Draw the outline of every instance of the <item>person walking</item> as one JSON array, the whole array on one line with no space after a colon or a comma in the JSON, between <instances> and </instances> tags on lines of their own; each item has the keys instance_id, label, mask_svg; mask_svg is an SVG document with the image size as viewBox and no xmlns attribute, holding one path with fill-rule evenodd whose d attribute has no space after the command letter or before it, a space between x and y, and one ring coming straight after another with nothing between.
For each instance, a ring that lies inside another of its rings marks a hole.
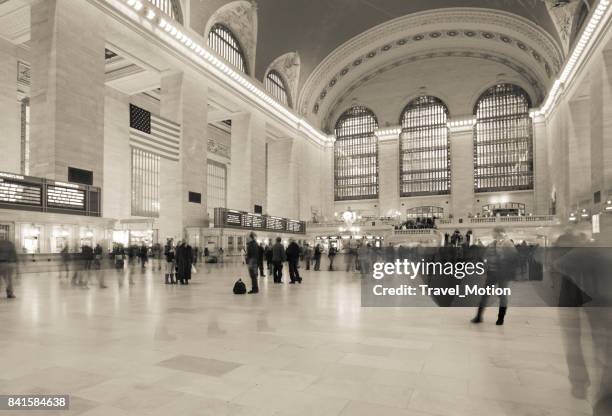
<instances>
[{"instance_id":1,"label":"person walking","mask_svg":"<svg viewBox=\"0 0 612 416\"><path fill-rule=\"evenodd\" d=\"M273 267L274 283L279 284L283 283L282 280L282 273L283 263L286 259L286 255L285 250L281 242L281 238L277 236L276 242L272 248L272 257Z\"/></svg>"},{"instance_id":2,"label":"person walking","mask_svg":"<svg viewBox=\"0 0 612 416\"><path fill-rule=\"evenodd\" d=\"M506 235L504 228L500 227L495 227L493 231L493 241L486 249L484 253L485 260L487 265L486 270L487 275L485 285L486 287L496 285L496 288L507 288L510 282L514 277L518 263L518 253L513 243ZM503 325L507 310L508 300L507 295L500 295L498 318L495 325ZM484 294L481 298L477 313L471 322L476 324L482 322L482 317L489 296Z\"/></svg>"},{"instance_id":3,"label":"person walking","mask_svg":"<svg viewBox=\"0 0 612 416\"><path fill-rule=\"evenodd\" d=\"M152 247L151 251L153 259L155 260L155 263L153 263L152 269L155 269L155 265L157 265L158 272L159 271L161 271L161 265L162 249L160 244L159 243L155 243Z\"/></svg>"},{"instance_id":4,"label":"person walking","mask_svg":"<svg viewBox=\"0 0 612 416\"><path fill-rule=\"evenodd\" d=\"M17 270L17 253L14 244L8 240L0 240L0 283L4 280L6 294L8 299L12 299L16 298L13 287L13 276Z\"/></svg>"},{"instance_id":5,"label":"person walking","mask_svg":"<svg viewBox=\"0 0 612 416\"><path fill-rule=\"evenodd\" d=\"M95 247L93 252L94 256L94 268L98 271L97 276L100 289L101 288L108 288L105 284L104 273L101 269L101 265L103 253L102 247L98 242Z\"/></svg>"},{"instance_id":6,"label":"person walking","mask_svg":"<svg viewBox=\"0 0 612 416\"><path fill-rule=\"evenodd\" d=\"M173 245L173 239L168 239L166 244L164 248L164 254L166 262L165 269L165 284L176 284L175 275L175 251Z\"/></svg>"},{"instance_id":7,"label":"person walking","mask_svg":"<svg viewBox=\"0 0 612 416\"><path fill-rule=\"evenodd\" d=\"M258 267L260 259L263 257L263 252L260 256L260 247L256 240L256 235L253 231L249 235L246 250L245 260L251 280L251 290L247 293L251 294L255 294L259 292L258 281Z\"/></svg>"},{"instance_id":8,"label":"person walking","mask_svg":"<svg viewBox=\"0 0 612 416\"><path fill-rule=\"evenodd\" d=\"M308 243L305 243L304 250L304 254L305 270L310 270L313 252L311 247L310 247Z\"/></svg>"},{"instance_id":9,"label":"person walking","mask_svg":"<svg viewBox=\"0 0 612 416\"><path fill-rule=\"evenodd\" d=\"M267 264L268 276L273 276L273 262L272 260L273 256L272 252L272 248L270 244L267 244L265 248L264 254L265 258Z\"/></svg>"},{"instance_id":10,"label":"person walking","mask_svg":"<svg viewBox=\"0 0 612 416\"><path fill-rule=\"evenodd\" d=\"M318 243L315 247L313 256L314 260L314 270L319 272L320 268L320 264L322 253L321 247Z\"/></svg>"},{"instance_id":11,"label":"person walking","mask_svg":"<svg viewBox=\"0 0 612 416\"><path fill-rule=\"evenodd\" d=\"M68 248L68 245L64 245L60 253L61 257L61 262L59 278L61 279L62 278L62 274L65 273L66 280L70 278L70 256Z\"/></svg>"},{"instance_id":12,"label":"person walking","mask_svg":"<svg viewBox=\"0 0 612 416\"><path fill-rule=\"evenodd\" d=\"M302 279L299 274L298 267L300 256L300 248L294 239L290 239L290 242L286 250L286 257L288 262L290 278L290 284L301 283Z\"/></svg>"},{"instance_id":13,"label":"person walking","mask_svg":"<svg viewBox=\"0 0 612 416\"><path fill-rule=\"evenodd\" d=\"M336 247L332 246L331 245L328 252L329 266L329 271L333 271L333 264L337 251Z\"/></svg>"},{"instance_id":14,"label":"person walking","mask_svg":"<svg viewBox=\"0 0 612 416\"><path fill-rule=\"evenodd\" d=\"M143 271L145 270L145 266L148 261L148 250L147 246L143 242L139 250L138 255L139 258L141 263L141 270Z\"/></svg>"}]
</instances>

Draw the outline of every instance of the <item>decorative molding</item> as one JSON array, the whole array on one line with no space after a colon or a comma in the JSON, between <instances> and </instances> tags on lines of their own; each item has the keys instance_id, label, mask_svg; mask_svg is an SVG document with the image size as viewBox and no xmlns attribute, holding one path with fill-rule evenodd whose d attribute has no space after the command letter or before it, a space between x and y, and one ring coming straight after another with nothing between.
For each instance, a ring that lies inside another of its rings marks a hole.
<instances>
[{"instance_id":1,"label":"decorative molding","mask_svg":"<svg viewBox=\"0 0 612 416\"><path fill-rule=\"evenodd\" d=\"M294 105L296 104L298 95L299 81L301 65L301 60L299 54L296 52L290 52L280 56L273 61L266 70L264 77L272 70L275 70L283 76L289 90L290 98L290 103Z\"/></svg>"},{"instance_id":2,"label":"decorative molding","mask_svg":"<svg viewBox=\"0 0 612 416\"><path fill-rule=\"evenodd\" d=\"M365 74L360 78L352 83L350 87L344 90L329 106L322 120L322 126L330 127L333 124L332 119L336 113L340 112L336 110L342 109L342 105L350 94L367 82L381 74L405 64L427 59L451 57L456 57L478 59L483 59L497 62L510 68L518 73L533 92L535 101L540 102L544 99L546 92L546 88L539 80L537 76L527 68L519 65L503 55L499 55L493 51L484 51L480 49L447 49L410 56L377 68L370 72ZM313 109L313 114L317 114L322 108ZM318 101L316 105L320 105L322 101Z\"/></svg>"},{"instance_id":3,"label":"decorative molding","mask_svg":"<svg viewBox=\"0 0 612 416\"><path fill-rule=\"evenodd\" d=\"M568 3L563 5L557 5L557 0L542 0L546 2L546 6L560 38L564 52L567 53L569 49L569 44L575 18L576 11L582 0L572 0Z\"/></svg>"},{"instance_id":4,"label":"decorative molding","mask_svg":"<svg viewBox=\"0 0 612 416\"><path fill-rule=\"evenodd\" d=\"M451 8L417 13L395 19L375 27L353 38L336 49L321 62L305 82L300 98L298 109L302 115L313 115L319 101L327 95L327 89L332 88L344 77L362 64L378 60L399 48L406 49L419 45L422 40L448 39L456 36L479 40L494 41L515 46L534 62L534 66L540 68L546 79L552 78L559 72L563 59L563 54L556 42L549 34L528 20L510 13L477 8Z\"/></svg>"},{"instance_id":5,"label":"decorative molding","mask_svg":"<svg viewBox=\"0 0 612 416\"><path fill-rule=\"evenodd\" d=\"M239 42L247 61L247 65L249 74L254 75L256 66L255 65L257 42L257 9L256 5L253 1L237 0L229 3L223 6L213 13L206 26L204 36L208 38L208 33L214 24L219 23L230 29Z\"/></svg>"},{"instance_id":6,"label":"decorative molding","mask_svg":"<svg viewBox=\"0 0 612 416\"><path fill-rule=\"evenodd\" d=\"M230 146L225 145L218 142L213 139L209 138L207 140L207 149L209 153L215 154L224 158L231 160L231 150Z\"/></svg>"}]
</instances>

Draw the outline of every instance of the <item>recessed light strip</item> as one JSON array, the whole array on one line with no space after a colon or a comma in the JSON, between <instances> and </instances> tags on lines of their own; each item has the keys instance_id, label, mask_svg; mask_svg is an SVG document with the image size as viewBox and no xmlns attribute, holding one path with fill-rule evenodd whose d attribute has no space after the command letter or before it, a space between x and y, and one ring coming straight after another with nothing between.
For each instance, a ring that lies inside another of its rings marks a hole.
<instances>
[{"instance_id":1,"label":"recessed light strip","mask_svg":"<svg viewBox=\"0 0 612 416\"><path fill-rule=\"evenodd\" d=\"M317 130L304 119L299 117L278 102L264 90L260 88L209 50L181 30L182 26L177 26L169 19L162 15L158 17L156 11L152 8L145 8L141 0L125 0L126 4L143 15L147 20L153 21L158 18L156 27L164 32L175 41L176 49L196 60L202 60L211 65L217 70L217 74L242 92L261 104L268 110L274 113L290 125L308 135L313 136L319 141L324 142L330 141L330 137Z\"/></svg>"}]
</instances>

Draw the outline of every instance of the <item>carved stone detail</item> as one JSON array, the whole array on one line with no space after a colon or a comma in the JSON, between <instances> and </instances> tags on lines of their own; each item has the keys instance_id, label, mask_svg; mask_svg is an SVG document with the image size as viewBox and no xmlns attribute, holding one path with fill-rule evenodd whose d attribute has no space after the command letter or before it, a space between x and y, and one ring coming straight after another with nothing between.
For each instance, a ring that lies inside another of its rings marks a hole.
<instances>
[{"instance_id":1,"label":"carved stone detail","mask_svg":"<svg viewBox=\"0 0 612 416\"><path fill-rule=\"evenodd\" d=\"M213 139L208 138L207 143L207 149L209 153L212 153L225 158L231 159L231 150L229 146L219 143Z\"/></svg>"},{"instance_id":2,"label":"carved stone detail","mask_svg":"<svg viewBox=\"0 0 612 416\"><path fill-rule=\"evenodd\" d=\"M296 52L290 52L276 58L269 66L266 71L266 75L270 70L275 70L281 74L287 84L288 91L290 95L290 102L295 105L297 98L301 64L301 60L299 54Z\"/></svg>"},{"instance_id":3,"label":"carved stone detail","mask_svg":"<svg viewBox=\"0 0 612 416\"><path fill-rule=\"evenodd\" d=\"M257 8L254 1L249 1L239 0L231 2L220 8L212 15L208 22L205 34L207 35L213 25L219 23L229 28L240 43L246 58L249 74L254 74L257 40Z\"/></svg>"}]
</instances>

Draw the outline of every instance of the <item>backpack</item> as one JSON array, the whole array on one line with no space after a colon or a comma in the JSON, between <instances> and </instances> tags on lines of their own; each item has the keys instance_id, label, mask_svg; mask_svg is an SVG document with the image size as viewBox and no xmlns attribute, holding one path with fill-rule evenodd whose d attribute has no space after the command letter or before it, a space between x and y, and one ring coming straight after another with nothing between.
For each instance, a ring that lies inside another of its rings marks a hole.
<instances>
[{"instance_id":1,"label":"backpack","mask_svg":"<svg viewBox=\"0 0 612 416\"><path fill-rule=\"evenodd\" d=\"M240 279L234 284L233 291L233 293L238 295L245 294L247 292L245 283Z\"/></svg>"}]
</instances>

